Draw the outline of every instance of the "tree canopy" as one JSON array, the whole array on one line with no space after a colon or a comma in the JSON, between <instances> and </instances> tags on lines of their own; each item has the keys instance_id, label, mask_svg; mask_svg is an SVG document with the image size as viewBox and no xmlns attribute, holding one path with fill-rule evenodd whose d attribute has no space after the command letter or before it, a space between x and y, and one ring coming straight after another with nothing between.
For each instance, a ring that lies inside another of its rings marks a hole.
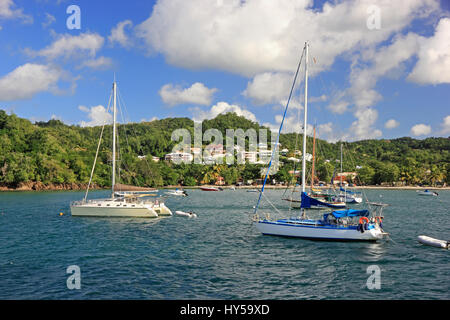
<instances>
[{"instance_id":1,"label":"tree canopy","mask_svg":"<svg viewBox=\"0 0 450 320\"><path fill-rule=\"evenodd\" d=\"M0 186L14 188L25 182L40 182L44 184L68 184L73 183L84 184L88 182L101 130L101 127L82 127L75 125L68 125L58 120L32 123L13 114L9 115L0 109ZM217 164L213 165L191 164L176 164L162 160L178 142L171 140L172 132L176 129L185 128L191 133L193 144L194 122L187 118L168 118L149 122L122 124L118 125L120 152L118 157L119 161L121 183L155 187L180 184L190 186L215 182L222 178L226 184L233 184L240 180L255 180L261 178L261 169L265 166L254 164ZM429 138L421 140L406 137L395 139L368 140L353 142L343 142L344 156L343 171L357 171L359 175L357 183L365 184L440 185L450 183L450 138ZM340 157L340 143L331 143L317 138L315 175L321 180L329 182ZM257 123L230 112L202 122L202 133L213 128L219 130L225 139L227 129L257 130L266 129L269 145L271 132ZM99 186L106 187L111 185L111 156L112 125L106 125L92 182ZM292 156L296 146L301 149L301 136L291 133L281 135L280 144L290 152L285 156L279 156L283 165L274 177L278 181L287 182L293 180L289 171L298 170L300 166L286 159ZM308 147L307 152L312 153L312 138L308 136ZM152 161L152 156L162 158L159 162ZM202 145L208 145L210 141L204 141Z\"/></svg>"}]
</instances>

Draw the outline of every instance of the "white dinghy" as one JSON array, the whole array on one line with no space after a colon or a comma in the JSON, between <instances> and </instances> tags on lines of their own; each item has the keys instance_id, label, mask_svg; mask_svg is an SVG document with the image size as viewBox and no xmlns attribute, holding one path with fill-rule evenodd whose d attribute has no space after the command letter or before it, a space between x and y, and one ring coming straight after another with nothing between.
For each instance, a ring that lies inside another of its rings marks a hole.
<instances>
[{"instance_id":1,"label":"white dinghy","mask_svg":"<svg viewBox=\"0 0 450 320\"><path fill-rule=\"evenodd\" d=\"M181 216L185 216L191 218L197 218L197 215L196 214L192 212L176 211L176 214Z\"/></svg>"},{"instance_id":2,"label":"white dinghy","mask_svg":"<svg viewBox=\"0 0 450 320\"><path fill-rule=\"evenodd\" d=\"M437 192L428 190L427 188L426 190L422 191L416 191L418 195L423 196L438 196L439 194Z\"/></svg>"},{"instance_id":3,"label":"white dinghy","mask_svg":"<svg viewBox=\"0 0 450 320\"><path fill-rule=\"evenodd\" d=\"M433 238L423 235L419 236L418 237L418 242L422 243L423 244L439 248L450 249L450 241L441 240Z\"/></svg>"}]
</instances>

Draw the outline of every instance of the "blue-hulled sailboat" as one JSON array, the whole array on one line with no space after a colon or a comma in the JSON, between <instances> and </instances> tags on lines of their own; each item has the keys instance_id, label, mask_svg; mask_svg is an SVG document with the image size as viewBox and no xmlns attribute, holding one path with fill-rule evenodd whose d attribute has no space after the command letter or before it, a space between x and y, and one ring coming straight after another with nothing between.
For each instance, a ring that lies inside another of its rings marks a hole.
<instances>
[{"instance_id":1,"label":"blue-hulled sailboat","mask_svg":"<svg viewBox=\"0 0 450 320\"><path fill-rule=\"evenodd\" d=\"M306 152L307 115L308 87L308 53L309 45L306 41L297 69L294 80L278 133L277 144L281 131L300 67L304 55L305 57L305 92L303 138L302 184L301 203L301 217L273 220L269 218L270 215L266 213L266 218L260 218L258 212L260 202L264 192L264 188L273 158L274 153L277 152L275 146L269 165L254 213L253 222L256 227L262 234L269 235L293 237L321 240L365 241L375 241L383 238L387 233L384 232L382 226L382 209L387 205L383 204L367 203L374 206L378 209L373 212L366 210L354 210L350 209L342 210L336 210L323 214L322 218L314 219L309 219L306 215L306 209L319 203L320 201L307 195L305 190Z\"/></svg>"}]
</instances>

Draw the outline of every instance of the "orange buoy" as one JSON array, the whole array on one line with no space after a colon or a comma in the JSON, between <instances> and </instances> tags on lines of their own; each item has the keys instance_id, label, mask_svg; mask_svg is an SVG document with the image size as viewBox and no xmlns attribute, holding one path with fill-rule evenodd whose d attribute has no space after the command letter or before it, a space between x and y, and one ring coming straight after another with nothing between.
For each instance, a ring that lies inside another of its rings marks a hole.
<instances>
[{"instance_id":1,"label":"orange buoy","mask_svg":"<svg viewBox=\"0 0 450 320\"><path fill-rule=\"evenodd\" d=\"M365 220L366 223L369 223L369 219L366 217L361 217L359 220L359 224L363 224Z\"/></svg>"}]
</instances>

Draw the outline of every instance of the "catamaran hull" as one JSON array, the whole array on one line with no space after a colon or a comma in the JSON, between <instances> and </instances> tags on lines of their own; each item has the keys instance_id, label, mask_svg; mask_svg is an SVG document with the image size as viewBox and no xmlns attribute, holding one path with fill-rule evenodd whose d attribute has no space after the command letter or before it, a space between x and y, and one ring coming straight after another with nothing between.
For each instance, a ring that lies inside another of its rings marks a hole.
<instances>
[{"instance_id":1,"label":"catamaran hull","mask_svg":"<svg viewBox=\"0 0 450 320\"><path fill-rule=\"evenodd\" d=\"M132 217L153 218L157 218L158 216L157 212L151 208L142 207L140 208L134 208L112 207L105 207L83 206L71 206L71 212L72 216L95 217Z\"/></svg>"},{"instance_id":2,"label":"catamaran hull","mask_svg":"<svg viewBox=\"0 0 450 320\"><path fill-rule=\"evenodd\" d=\"M265 235L269 235L301 238L317 240L346 241L375 241L383 238L383 232L379 229L374 228L374 229L367 230L363 233L355 229L351 229L347 228L307 225L281 223L274 221L263 220L255 222L256 227L258 231Z\"/></svg>"},{"instance_id":3,"label":"catamaran hull","mask_svg":"<svg viewBox=\"0 0 450 320\"><path fill-rule=\"evenodd\" d=\"M155 205L151 208L157 213L158 216L172 216L172 213L170 209L164 204L160 204L159 205Z\"/></svg>"}]
</instances>

